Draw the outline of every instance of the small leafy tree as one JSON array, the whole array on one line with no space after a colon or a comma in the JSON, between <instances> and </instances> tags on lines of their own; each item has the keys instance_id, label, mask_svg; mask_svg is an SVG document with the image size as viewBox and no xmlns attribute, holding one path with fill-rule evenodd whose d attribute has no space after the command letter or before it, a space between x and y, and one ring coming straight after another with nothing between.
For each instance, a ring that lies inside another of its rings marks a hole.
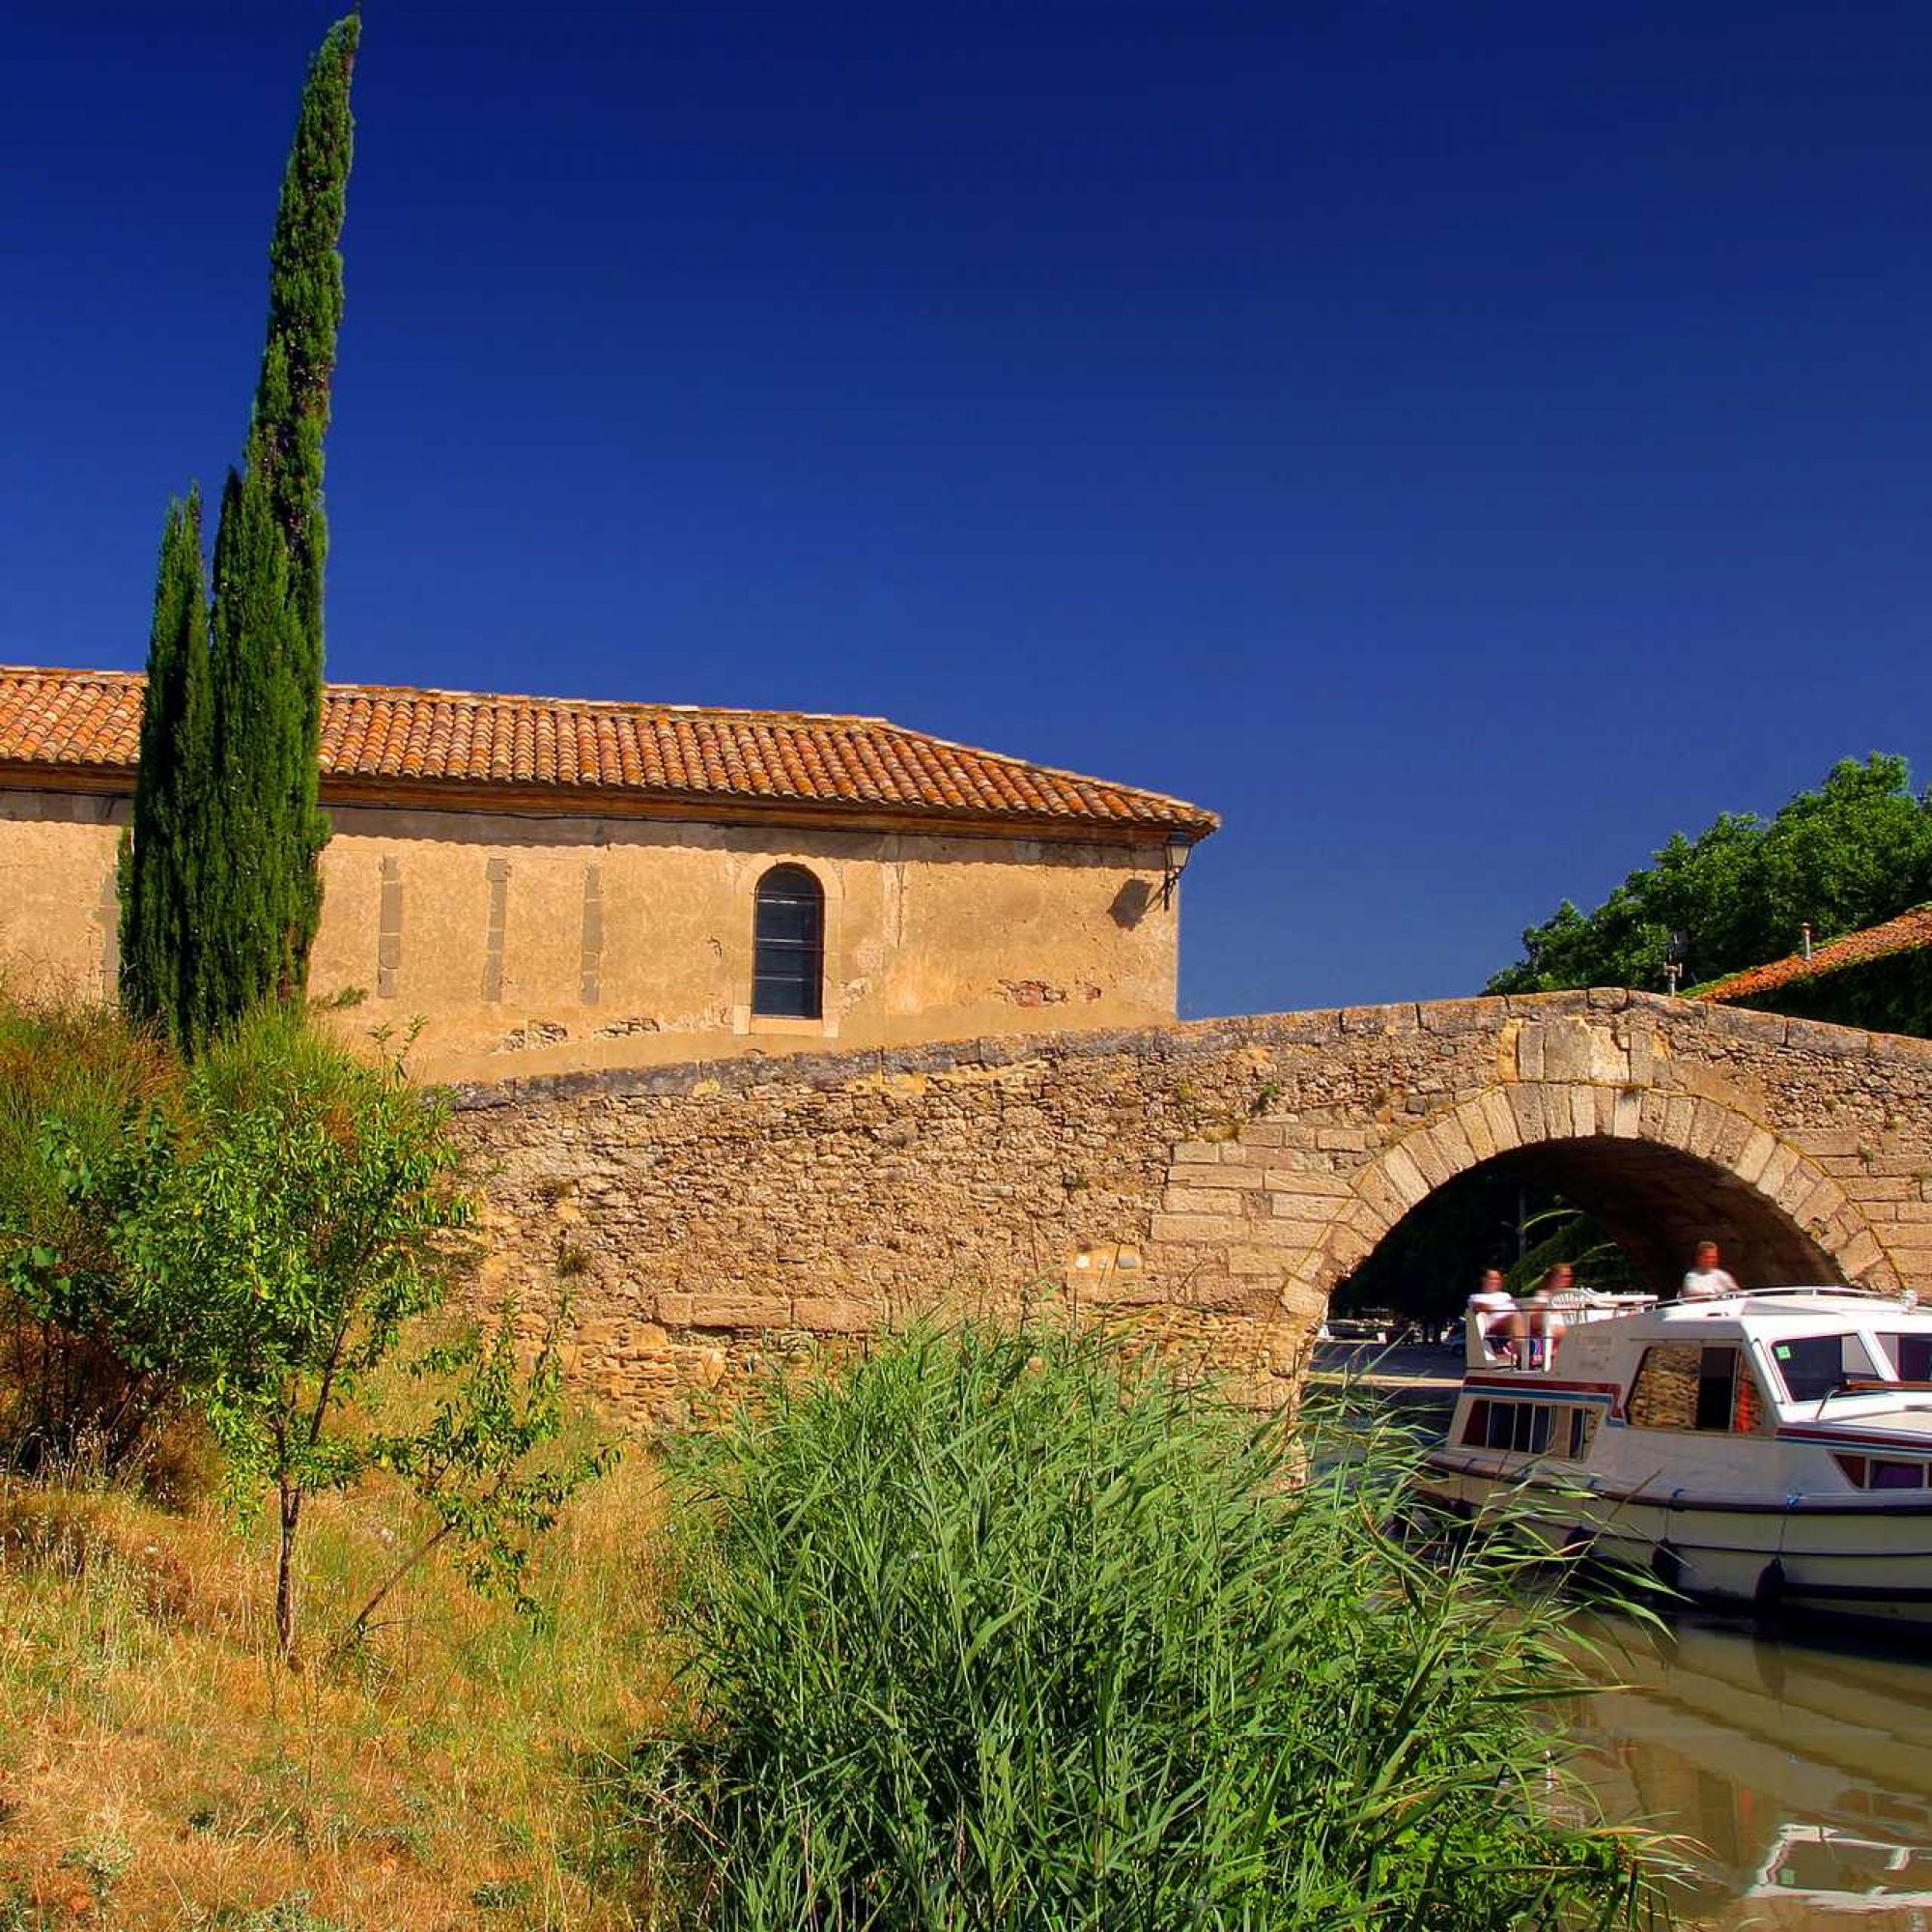
<instances>
[{"instance_id":1,"label":"small leafy tree","mask_svg":"<svg viewBox=\"0 0 1932 1932\"><path fill-rule=\"evenodd\" d=\"M206 1049L167 1105L128 1105L110 1130L60 1112L41 1122L42 1161L66 1219L21 1256L55 1307L89 1311L93 1335L129 1376L161 1374L205 1414L226 1457L229 1492L245 1515L272 1500L277 1530L275 1622L282 1659L297 1657L298 1546L307 1500L385 1467L416 1493L437 1525L359 1611L349 1636L357 1638L401 1577L446 1545L470 1581L535 1610L522 1584L528 1548L578 1487L610 1463L610 1448L546 1459L565 1421L555 1317L527 1373L520 1367L513 1307L487 1337L470 1327L424 1346L469 1256L470 1204L443 1103L409 1082L398 1052L363 1061L312 1030L298 1010L264 1008ZM429 1421L412 1430L387 1427L370 1382L419 1347L408 1373L440 1388Z\"/></svg>"},{"instance_id":2,"label":"small leafy tree","mask_svg":"<svg viewBox=\"0 0 1932 1932\"><path fill-rule=\"evenodd\" d=\"M135 1292L137 1321L160 1305L177 1309L177 1368L226 1454L232 1493L246 1508L272 1496L278 1528L276 1632L283 1658L293 1659L298 1634L297 1552L304 1504L313 1493L349 1485L373 1462L378 1441L353 1420L353 1402L368 1377L392 1356L408 1322L441 1306L469 1209L441 1106L411 1085L396 1055L363 1063L309 1029L298 1014L265 1009L202 1056L188 1080L182 1120L157 1123L117 1172L80 1178L111 1216Z\"/></svg>"}]
</instances>

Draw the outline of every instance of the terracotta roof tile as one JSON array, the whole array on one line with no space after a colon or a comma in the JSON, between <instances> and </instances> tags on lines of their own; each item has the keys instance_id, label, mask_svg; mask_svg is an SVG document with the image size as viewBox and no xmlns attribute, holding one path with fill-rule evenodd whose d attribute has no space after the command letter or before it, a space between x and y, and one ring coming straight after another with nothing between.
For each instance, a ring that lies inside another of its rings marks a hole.
<instances>
[{"instance_id":1,"label":"terracotta roof tile","mask_svg":"<svg viewBox=\"0 0 1932 1932\"><path fill-rule=\"evenodd\" d=\"M878 719L852 716L753 712L351 685L326 687L322 745L323 775L342 781L393 780L469 787L513 784L602 799L674 802L717 809L735 804L884 812L991 823L1145 828L1201 838L1218 827L1214 813L1172 798L961 746ZM142 679L137 673L0 667L0 764L130 779L138 748Z\"/></svg>"},{"instance_id":2,"label":"terracotta roof tile","mask_svg":"<svg viewBox=\"0 0 1932 1932\"><path fill-rule=\"evenodd\" d=\"M1932 947L1932 904L1918 906L1891 920L1814 948L1808 959L1800 953L1736 974L1694 991L1692 997L1720 1004L1755 997L1798 980L1813 979L1893 954Z\"/></svg>"}]
</instances>

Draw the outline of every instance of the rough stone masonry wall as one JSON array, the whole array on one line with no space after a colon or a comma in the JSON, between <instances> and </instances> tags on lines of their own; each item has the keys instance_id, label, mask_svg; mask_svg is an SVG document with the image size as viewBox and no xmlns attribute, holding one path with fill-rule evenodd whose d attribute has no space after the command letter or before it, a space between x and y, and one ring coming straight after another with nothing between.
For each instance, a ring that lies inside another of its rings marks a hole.
<instances>
[{"instance_id":1,"label":"rough stone masonry wall","mask_svg":"<svg viewBox=\"0 0 1932 1932\"><path fill-rule=\"evenodd\" d=\"M1584 1159L1617 1143L1658 1165L1720 1178L1854 1277L1889 1284L1932 1270L1932 1046L1756 1013L1605 992L1356 1009L1099 1034L1044 1036L573 1075L458 1090L459 1125L487 1169L491 1255L478 1293L516 1295L532 1324L566 1292L573 1305L571 1372L577 1383L639 1418L676 1412L690 1393L762 1358L792 1356L823 1337L852 1346L919 1308L978 1308L1009 1319L1041 1296L1110 1310L1276 1397L1291 1389L1327 1292L1412 1205L1472 1164L1521 1148Z\"/></svg>"}]
</instances>

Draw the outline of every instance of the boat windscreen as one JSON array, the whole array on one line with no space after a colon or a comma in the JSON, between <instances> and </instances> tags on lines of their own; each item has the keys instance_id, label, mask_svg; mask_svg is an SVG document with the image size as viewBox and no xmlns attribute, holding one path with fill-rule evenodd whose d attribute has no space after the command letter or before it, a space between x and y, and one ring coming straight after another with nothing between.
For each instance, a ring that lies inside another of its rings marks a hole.
<instances>
[{"instance_id":1,"label":"boat windscreen","mask_svg":"<svg viewBox=\"0 0 1932 1932\"><path fill-rule=\"evenodd\" d=\"M1875 1338L1900 1381L1932 1382L1932 1334L1922 1333L1880 1332Z\"/></svg>"},{"instance_id":2,"label":"boat windscreen","mask_svg":"<svg viewBox=\"0 0 1932 1932\"><path fill-rule=\"evenodd\" d=\"M1850 1332L1791 1338L1771 1344L1770 1354L1790 1401L1803 1402L1819 1401L1847 1380L1877 1378L1880 1372L1859 1334Z\"/></svg>"}]
</instances>

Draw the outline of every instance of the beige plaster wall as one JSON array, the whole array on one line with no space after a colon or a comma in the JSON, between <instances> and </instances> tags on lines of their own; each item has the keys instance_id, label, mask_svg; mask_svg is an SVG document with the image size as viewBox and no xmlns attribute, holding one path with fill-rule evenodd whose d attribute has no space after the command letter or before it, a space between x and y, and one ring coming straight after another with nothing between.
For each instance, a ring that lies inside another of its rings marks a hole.
<instances>
[{"instance_id":1,"label":"beige plaster wall","mask_svg":"<svg viewBox=\"0 0 1932 1932\"><path fill-rule=\"evenodd\" d=\"M0 789L0 978L28 989L57 989L85 996L99 995L118 970L118 926L114 875L119 828L127 818L126 802L105 797Z\"/></svg>"},{"instance_id":2,"label":"beige plaster wall","mask_svg":"<svg viewBox=\"0 0 1932 1932\"><path fill-rule=\"evenodd\" d=\"M388 809L330 805L334 836L324 856L325 912L311 965L314 992L361 991L344 1026L425 1021L413 1063L429 1077L470 1080L833 1045L866 1047L1053 1028L1108 1028L1167 1020L1175 1014L1178 908L1159 904L1159 846ZM125 800L0 789L0 961L23 979L101 990L113 971L112 867ZM750 1013L753 902L757 880L781 862L807 866L826 891L825 1018L816 1022L769 1020Z\"/></svg>"}]
</instances>

